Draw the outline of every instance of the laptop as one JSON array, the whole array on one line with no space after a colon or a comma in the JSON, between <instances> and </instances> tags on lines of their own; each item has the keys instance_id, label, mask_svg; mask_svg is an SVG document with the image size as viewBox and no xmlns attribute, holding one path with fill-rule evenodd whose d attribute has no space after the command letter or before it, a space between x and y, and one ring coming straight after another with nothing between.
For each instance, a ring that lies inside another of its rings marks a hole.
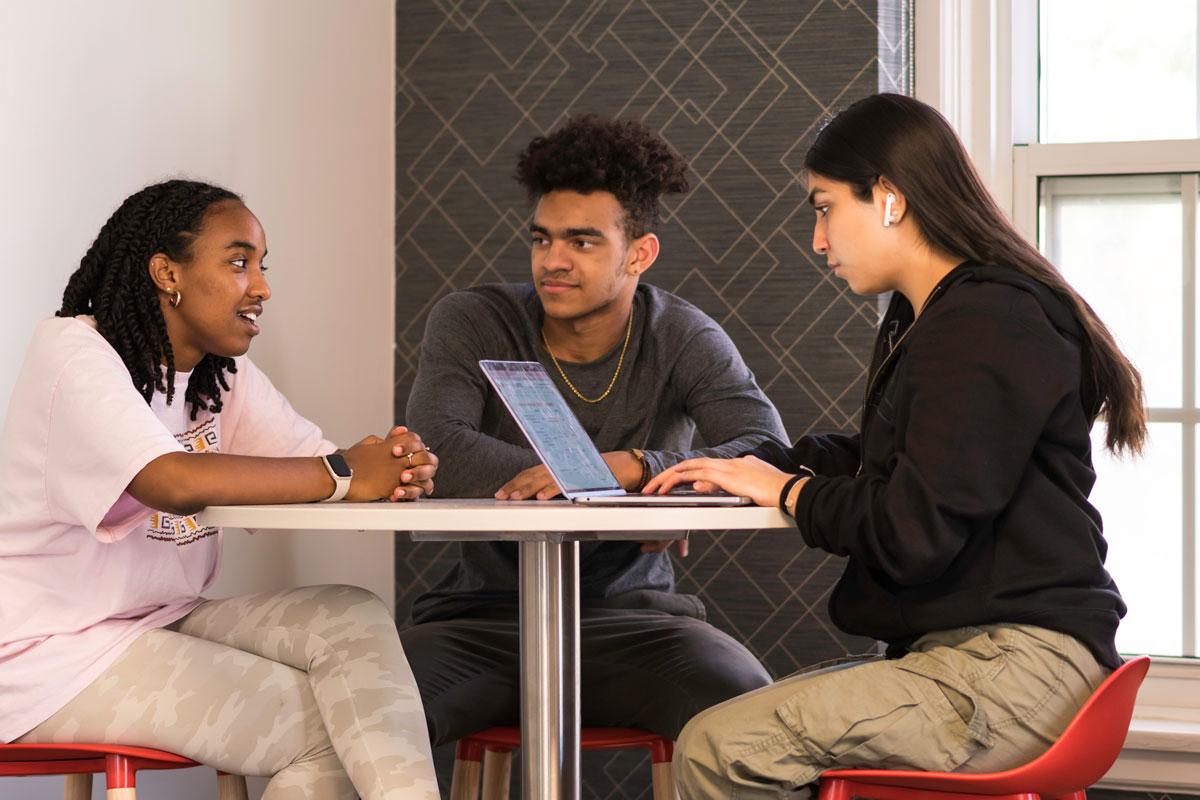
<instances>
[{"instance_id":1,"label":"laptop","mask_svg":"<svg viewBox=\"0 0 1200 800\"><path fill-rule=\"evenodd\" d=\"M689 490L676 490L666 495L644 495L625 491L541 364L534 362L484 360L479 363L485 375L555 480L565 497L573 502L606 505L738 506L751 504L751 499L727 494L705 494Z\"/></svg>"}]
</instances>

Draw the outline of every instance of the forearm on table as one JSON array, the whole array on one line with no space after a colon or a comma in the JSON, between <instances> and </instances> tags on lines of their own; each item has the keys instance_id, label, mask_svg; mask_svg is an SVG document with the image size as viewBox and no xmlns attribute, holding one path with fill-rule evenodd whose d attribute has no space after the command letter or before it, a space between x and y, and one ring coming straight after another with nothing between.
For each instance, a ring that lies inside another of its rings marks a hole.
<instances>
[{"instance_id":1,"label":"forearm on table","mask_svg":"<svg viewBox=\"0 0 1200 800\"><path fill-rule=\"evenodd\" d=\"M211 505L225 505L311 502L329 497L334 491L334 481L319 457L291 457L283 458L246 456L217 453L195 453L175 452L157 457L144 467L129 484L128 491L137 500L148 507L176 514L191 514Z\"/></svg>"},{"instance_id":2,"label":"forearm on table","mask_svg":"<svg viewBox=\"0 0 1200 800\"><path fill-rule=\"evenodd\" d=\"M645 454L652 476L686 459L707 457L716 458L733 458L775 437L767 433L752 433L740 436L712 447L683 451L646 451Z\"/></svg>"},{"instance_id":3,"label":"forearm on table","mask_svg":"<svg viewBox=\"0 0 1200 800\"><path fill-rule=\"evenodd\" d=\"M857 436L834 435L806 436L797 441L794 446L787 446L775 441L766 441L739 455L752 455L786 472L797 473L803 468L822 475L854 475L857 471L859 462Z\"/></svg>"}]
</instances>

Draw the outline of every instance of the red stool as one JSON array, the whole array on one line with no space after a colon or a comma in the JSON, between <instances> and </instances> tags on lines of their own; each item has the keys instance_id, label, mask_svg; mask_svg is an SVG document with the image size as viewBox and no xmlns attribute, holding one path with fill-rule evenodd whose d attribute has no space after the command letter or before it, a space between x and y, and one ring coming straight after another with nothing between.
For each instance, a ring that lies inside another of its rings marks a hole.
<instances>
[{"instance_id":1,"label":"red stool","mask_svg":"<svg viewBox=\"0 0 1200 800\"><path fill-rule=\"evenodd\" d=\"M458 741L451 790L451 800L474 800L478 799L482 761L483 800L508 800L511 772L511 751L520 747L520 729L516 727L495 727L464 738ZM580 735L581 750L617 750L643 748L649 750L652 763L653 800L676 800L671 764L675 744L670 740L642 730L627 728L583 728Z\"/></svg>"},{"instance_id":2,"label":"red stool","mask_svg":"<svg viewBox=\"0 0 1200 800\"><path fill-rule=\"evenodd\" d=\"M0 744L0 776L66 775L64 797L68 800L91 800L92 773L105 771L107 784L106 800L136 800L136 772L143 770L178 769L199 766L197 762L168 752L140 747L98 744ZM241 777L218 772L218 800L248 800L245 779Z\"/></svg>"},{"instance_id":3,"label":"red stool","mask_svg":"<svg viewBox=\"0 0 1200 800\"><path fill-rule=\"evenodd\" d=\"M986 797L1007 800L1086 800L1086 789L1102 777L1114 763L1125 741L1137 693L1150 665L1150 658L1142 656L1129 661L1109 676L1082 707L1054 744L1040 756L1020 767L997 773L976 774L852 769L827 771L821 775L819 800L850 800L853 796L875 800L981 800Z\"/></svg>"}]
</instances>

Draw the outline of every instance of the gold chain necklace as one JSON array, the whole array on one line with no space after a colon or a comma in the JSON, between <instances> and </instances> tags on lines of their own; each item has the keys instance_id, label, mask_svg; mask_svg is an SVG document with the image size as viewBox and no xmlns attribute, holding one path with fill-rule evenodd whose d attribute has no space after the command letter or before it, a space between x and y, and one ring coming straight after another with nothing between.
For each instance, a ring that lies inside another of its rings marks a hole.
<instances>
[{"instance_id":1,"label":"gold chain necklace","mask_svg":"<svg viewBox=\"0 0 1200 800\"><path fill-rule=\"evenodd\" d=\"M568 377L551 349L545 336L544 327L541 331L543 343L564 383L578 399L590 404L596 404L606 399L613 389L621 371L624 359L631 337L633 317L633 309L631 308L624 342L615 372L606 389L600 396L593 399L585 396L575 387Z\"/></svg>"}]
</instances>

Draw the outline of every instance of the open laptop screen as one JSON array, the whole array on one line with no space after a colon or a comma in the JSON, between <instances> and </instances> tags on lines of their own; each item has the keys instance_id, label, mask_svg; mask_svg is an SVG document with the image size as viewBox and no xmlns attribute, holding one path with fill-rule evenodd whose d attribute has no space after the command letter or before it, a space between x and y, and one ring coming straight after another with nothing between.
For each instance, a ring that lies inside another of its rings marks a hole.
<instances>
[{"instance_id":1,"label":"open laptop screen","mask_svg":"<svg viewBox=\"0 0 1200 800\"><path fill-rule=\"evenodd\" d=\"M565 494L607 490L623 491L620 484L540 363L484 360L479 362L485 374L514 418Z\"/></svg>"}]
</instances>

